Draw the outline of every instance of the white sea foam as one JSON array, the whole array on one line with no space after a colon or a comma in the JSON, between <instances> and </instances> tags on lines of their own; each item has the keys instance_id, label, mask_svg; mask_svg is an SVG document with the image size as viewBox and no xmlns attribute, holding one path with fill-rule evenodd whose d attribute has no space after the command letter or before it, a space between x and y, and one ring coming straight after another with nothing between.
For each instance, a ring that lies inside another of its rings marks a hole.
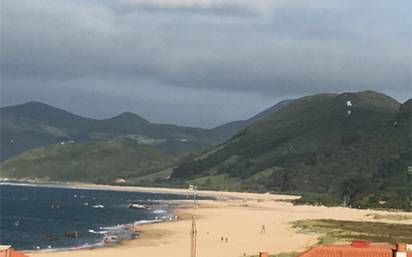
<instances>
[{"instance_id":1,"label":"white sea foam","mask_svg":"<svg viewBox=\"0 0 412 257\"><path fill-rule=\"evenodd\" d=\"M117 230L122 229L127 227L126 225L120 224L119 225L113 226L103 227L99 227L100 230Z\"/></svg>"},{"instance_id":2,"label":"white sea foam","mask_svg":"<svg viewBox=\"0 0 412 257\"><path fill-rule=\"evenodd\" d=\"M151 213L158 214L163 214L167 213L167 211L160 209L156 209L158 210L155 210Z\"/></svg>"},{"instance_id":3,"label":"white sea foam","mask_svg":"<svg viewBox=\"0 0 412 257\"><path fill-rule=\"evenodd\" d=\"M69 247L53 248L53 246L48 245L46 250L46 248L43 249L40 247L39 246L35 247L35 250L39 250L42 252L52 252L65 251L69 250L69 251L73 250L86 249L98 247L102 247L105 245L101 242L97 243L86 243L82 245L73 247Z\"/></svg>"},{"instance_id":4,"label":"white sea foam","mask_svg":"<svg viewBox=\"0 0 412 257\"><path fill-rule=\"evenodd\" d=\"M149 224L159 222L159 220L142 220L134 222L134 225L138 225Z\"/></svg>"},{"instance_id":5,"label":"white sea foam","mask_svg":"<svg viewBox=\"0 0 412 257\"><path fill-rule=\"evenodd\" d=\"M109 232L105 230L100 231L96 231L92 229L88 230L89 233L98 234L105 234Z\"/></svg>"}]
</instances>

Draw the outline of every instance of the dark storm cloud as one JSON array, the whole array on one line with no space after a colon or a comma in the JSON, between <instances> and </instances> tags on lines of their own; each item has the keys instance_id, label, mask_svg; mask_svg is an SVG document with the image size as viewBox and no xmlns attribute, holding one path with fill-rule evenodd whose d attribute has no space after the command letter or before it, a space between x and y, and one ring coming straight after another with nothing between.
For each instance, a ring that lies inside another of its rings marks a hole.
<instances>
[{"instance_id":1,"label":"dark storm cloud","mask_svg":"<svg viewBox=\"0 0 412 257\"><path fill-rule=\"evenodd\" d=\"M108 115L121 109L127 109L150 116L153 120L208 126L236 118L243 118L284 98L322 92L337 92L370 89L387 93L401 100L411 97L411 4L410 0L390 1L342 1L318 0L314 1L258 0L254 1L236 0L64 0L5 0L2 4L2 17L1 28L2 38L1 53L3 102L11 103L21 101L35 94L38 100L62 98L61 105L71 107L62 96L81 96L88 101L108 101L111 109L102 107L90 108L85 100L79 102L77 106L79 112L100 116ZM217 107L227 110L204 115L204 110ZM160 114L167 109L171 114ZM194 107L199 102L200 110ZM225 103L226 98L234 99ZM43 94L52 94L49 98ZM243 101L249 102L245 107Z\"/></svg>"}]
</instances>

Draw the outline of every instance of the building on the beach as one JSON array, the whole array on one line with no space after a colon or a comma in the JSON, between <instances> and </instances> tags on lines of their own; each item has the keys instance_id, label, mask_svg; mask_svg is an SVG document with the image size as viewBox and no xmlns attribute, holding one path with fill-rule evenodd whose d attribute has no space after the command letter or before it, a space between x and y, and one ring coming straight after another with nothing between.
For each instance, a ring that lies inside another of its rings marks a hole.
<instances>
[{"instance_id":1,"label":"building on the beach","mask_svg":"<svg viewBox=\"0 0 412 257\"><path fill-rule=\"evenodd\" d=\"M6 245L0 245L0 257L30 257L26 255L15 250L10 247L12 246Z\"/></svg>"},{"instance_id":2,"label":"building on the beach","mask_svg":"<svg viewBox=\"0 0 412 257\"><path fill-rule=\"evenodd\" d=\"M343 245L331 245L317 246L309 249L297 256L300 257L412 257L412 244L398 244L394 245L387 243L370 243L366 241L360 240L354 240L351 244Z\"/></svg>"},{"instance_id":3,"label":"building on the beach","mask_svg":"<svg viewBox=\"0 0 412 257\"><path fill-rule=\"evenodd\" d=\"M122 178L116 178L115 180L114 178L114 183L119 184L126 183L126 180Z\"/></svg>"}]
</instances>

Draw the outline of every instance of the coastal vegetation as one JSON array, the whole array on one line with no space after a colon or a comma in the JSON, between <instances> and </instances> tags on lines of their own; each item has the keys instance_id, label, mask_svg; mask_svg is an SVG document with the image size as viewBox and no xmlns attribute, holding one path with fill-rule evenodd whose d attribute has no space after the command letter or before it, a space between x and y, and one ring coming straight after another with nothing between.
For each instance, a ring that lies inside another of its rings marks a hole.
<instances>
[{"instance_id":1,"label":"coastal vegetation","mask_svg":"<svg viewBox=\"0 0 412 257\"><path fill-rule=\"evenodd\" d=\"M323 219L318 219L316 220L302 220L293 222L293 227L302 233L313 233L320 234L318 241L318 244L330 244L338 242L350 242L354 238L376 242L381 242L398 243L402 242L406 243L410 241L412 230L412 225L391 223L356 221L350 221Z\"/></svg>"},{"instance_id":2,"label":"coastal vegetation","mask_svg":"<svg viewBox=\"0 0 412 257\"><path fill-rule=\"evenodd\" d=\"M395 214L368 214L367 217L371 217L376 220L383 220L400 221L412 221L412 217L407 215Z\"/></svg>"}]
</instances>

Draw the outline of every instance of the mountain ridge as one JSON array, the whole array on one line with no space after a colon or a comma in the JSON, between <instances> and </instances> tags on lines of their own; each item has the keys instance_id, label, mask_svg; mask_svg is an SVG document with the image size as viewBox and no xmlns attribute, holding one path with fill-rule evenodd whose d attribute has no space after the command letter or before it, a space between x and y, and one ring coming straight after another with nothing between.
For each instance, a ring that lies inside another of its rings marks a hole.
<instances>
[{"instance_id":1,"label":"mountain ridge","mask_svg":"<svg viewBox=\"0 0 412 257\"><path fill-rule=\"evenodd\" d=\"M71 140L83 142L89 140L129 139L145 144L159 145L164 148L188 151L199 149L218 144L229 138L243 128L248 125L248 121L239 121L235 127L227 127L223 125L218 128L206 129L180 126L171 124L159 124L153 123L135 113L127 111L113 117L104 119L97 119L81 116L41 102L32 101L18 105L8 106L0 108L0 112L2 120L1 127L1 149L0 160L2 161L28 150L64 141Z\"/></svg>"}]
</instances>

